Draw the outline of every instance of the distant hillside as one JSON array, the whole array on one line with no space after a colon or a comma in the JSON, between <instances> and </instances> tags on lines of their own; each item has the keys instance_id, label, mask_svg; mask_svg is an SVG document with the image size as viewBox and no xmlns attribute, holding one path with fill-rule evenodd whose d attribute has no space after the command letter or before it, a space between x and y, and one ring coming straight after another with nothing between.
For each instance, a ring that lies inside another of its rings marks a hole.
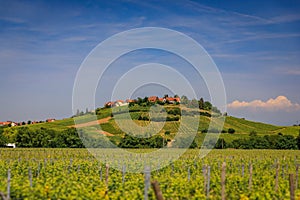
<instances>
[{"instance_id":1,"label":"distant hillside","mask_svg":"<svg viewBox=\"0 0 300 200\"><path fill-rule=\"evenodd\" d=\"M108 108L100 108L96 110L98 122L95 120L95 116L91 114L86 114L81 116L59 120L52 122L33 124L24 126L33 129L48 128L58 130L64 130L75 126L74 123L75 118L79 127L89 131L110 136L116 136L121 139L125 133L119 128L114 119L115 116L111 117L112 108L118 117L118 118L122 118L122 116L126 110L127 106L120 106L122 107ZM225 139L226 142L230 142L235 139L244 138L248 138L251 131L252 132L258 135L276 135L281 132L284 135L293 135L295 138L299 133L300 126L279 126L257 122L242 119L231 116L227 116L224 125L222 132L224 132L219 136ZM217 130L208 130L210 121L218 117L219 113L215 113L210 111L191 108L181 105L181 111L180 109L180 105L165 105L163 106L167 113L167 120L159 133L163 137L170 140L174 137L180 124L180 111L191 116L198 117L200 111L200 120L198 132L199 135L208 132ZM149 112L150 106L132 105L129 110L132 120L137 124L141 126L146 126L149 122ZM161 123L158 118L154 123ZM99 129L98 123L100 124L102 130ZM13 127L13 129L17 129L21 127Z\"/></svg>"}]
</instances>

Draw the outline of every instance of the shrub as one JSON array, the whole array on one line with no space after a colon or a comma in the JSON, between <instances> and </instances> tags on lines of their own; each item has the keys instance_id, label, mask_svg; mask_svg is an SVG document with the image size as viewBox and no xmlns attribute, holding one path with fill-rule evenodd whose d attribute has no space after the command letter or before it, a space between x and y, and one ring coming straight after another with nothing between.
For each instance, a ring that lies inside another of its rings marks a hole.
<instances>
[{"instance_id":1,"label":"shrub","mask_svg":"<svg viewBox=\"0 0 300 200\"><path fill-rule=\"evenodd\" d=\"M235 129L231 128L229 128L228 131L228 133L232 134L235 133Z\"/></svg>"},{"instance_id":2,"label":"shrub","mask_svg":"<svg viewBox=\"0 0 300 200\"><path fill-rule=\"evenodd\" d=\"M249 135L250 136L257 136L257 132L255 131L251 131Z\"/></svg>"}]
</instances>

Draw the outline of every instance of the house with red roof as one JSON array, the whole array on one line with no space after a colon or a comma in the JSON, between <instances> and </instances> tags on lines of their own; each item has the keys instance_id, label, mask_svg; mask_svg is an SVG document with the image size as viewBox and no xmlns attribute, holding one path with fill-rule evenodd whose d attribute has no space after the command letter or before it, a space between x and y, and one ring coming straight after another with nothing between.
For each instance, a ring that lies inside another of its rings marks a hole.
<instances>
[{"instance_id":1,"label":"house with red roof","mask_svg":"<svg viewBox=\"0 0 300 200\"><path fill-rule=\"evenodd\" d=\"M149 102L154 102L158 101L158 97L156 96L152 96L148 97L148 99Z\"/></svg>"},{"instance_id":2,"label":"house with red roof","mask_svg":"<svg viewBox=\"0 0 300 200\"><path fill-rule=\"evenodd\" d=\"M0 126L4 126L8 125L13 126L17 126L17 123L11 121L7 121L5 122L0 122Z\"/></svg>"},{"instance_id":3,"label":"house with red roof","mask_svg":"<svg viewBox=\"0 0 300 200\"><path fill-rule=\"evenodd\" d=\"M105 107L112 107L114 103L115 102L110 101L105 103Z\"/></svg>"},{"instance_id":4,"label":"house with red roof","mask_svg":"<svg viewBox=\"0 0 300 200\"><path fill-rule=\"evenodd\" d=\"M129 104L130 103L125 102L122 100L119 100L115 101L113 106L117 107L121 106L125 106Z\"/></svg>"},{"instance_id":5,"label":"house with red roof","mask_svg":"<svg viewBox=\"0 0 300 200\"><path fill-rule=\"evenodd\" d=\"M127 99L126 102L129 103L135 103L137 101L134 99Z\"/></svg>"},{"instance_id":6,"label":"house with red roof","mask_svg":"<svg viewBox=\"0 0 300 200\"><path fill-rule=\"evenodd\" d=\"M54 119L47 119L46 122L54 122L56 120Z\"/></svg>"}]
</instances>

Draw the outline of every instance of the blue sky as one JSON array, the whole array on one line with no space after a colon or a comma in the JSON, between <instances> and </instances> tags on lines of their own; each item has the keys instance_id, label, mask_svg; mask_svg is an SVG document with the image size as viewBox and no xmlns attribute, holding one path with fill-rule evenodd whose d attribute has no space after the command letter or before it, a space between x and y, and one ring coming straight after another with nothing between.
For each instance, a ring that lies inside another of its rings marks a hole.
<instances>
[{"instance_id":1,"label":"blue sky","mask_svg":"<svg viewBox=\"0 0 300 200\"><path fill-rule=\"evenodd\" d=\"M213 59L221 72L226 89L229 114L253 120L285 125L290 125L300 121L300 96L299 92L300 76L300 1L294 1L157 1L39 1L0 1L0 70L1 74L0 83L0 121L11 120L17 121L32 120L43 120L50 117L59 118L72 116L72 90L77 71L83 61L90 51L102 41L114 34L130 29L150 26L169 28L179 31L191 37L204 47ZM105 78L107 86L111 80L117 80L120 75L133 64L145 62L161 62L172 66L190 76L194 73L188 69L188 65L174 56L164 52L151 50L130 53L126 58L121 58L115 62L107 73ZM102 106L107 99L106 94L110 88L106 88L107 91L101 90L96 98L98 106ZM203 92L203 96L208 100L209 96L199 80L199 93ZM263 102L262 104L250 103L255 100ZM247 103L245 104L231 104L235 101ZM284 95L276 101L267 101ZM196 85L198 80L191 78Z\"/></svg>"}]
</instances>

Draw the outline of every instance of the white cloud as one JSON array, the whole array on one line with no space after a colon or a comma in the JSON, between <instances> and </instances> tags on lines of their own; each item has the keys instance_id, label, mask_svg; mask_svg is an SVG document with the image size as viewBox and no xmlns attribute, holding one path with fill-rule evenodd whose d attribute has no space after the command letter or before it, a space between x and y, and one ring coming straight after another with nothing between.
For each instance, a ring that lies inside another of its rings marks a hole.
<instances>
[{"instance_id":1,"label":"white cloud","mask_svg":"<svg viewBox=\"0 0 300 200\"><path fill-rule=\"evenodd\" d=\"M292 103L287 97L283 96L278 96L278 97L274 99L272 98L266 101L259 100L255 100L248 102L244 101L240 101L236 100L229 104L228 103L228 108L231 109L241 109L246 108L263 110L270 111L293 111L300 110L300 105L297 103Z\"/></svg>"}]
</instances>

